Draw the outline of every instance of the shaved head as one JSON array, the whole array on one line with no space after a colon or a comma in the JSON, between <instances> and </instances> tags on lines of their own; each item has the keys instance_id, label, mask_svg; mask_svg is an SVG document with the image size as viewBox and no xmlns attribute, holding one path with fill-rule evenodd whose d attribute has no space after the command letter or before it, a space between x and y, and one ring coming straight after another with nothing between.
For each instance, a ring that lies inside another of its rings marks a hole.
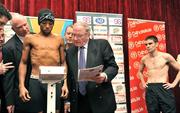
<instances>
[{"instance_id":1,"label":"shaved head","mask_svg":"<svg viewBox=\"0 0 180 113\"><path fill-rule=\"evenodd\" d=\"M13 31L18 35L24 37L28 32L29 34L29 28L26 17L22 15L17 13L13 13L12 16L11 24L12 26Z\"/></svg>"}]
</instances>

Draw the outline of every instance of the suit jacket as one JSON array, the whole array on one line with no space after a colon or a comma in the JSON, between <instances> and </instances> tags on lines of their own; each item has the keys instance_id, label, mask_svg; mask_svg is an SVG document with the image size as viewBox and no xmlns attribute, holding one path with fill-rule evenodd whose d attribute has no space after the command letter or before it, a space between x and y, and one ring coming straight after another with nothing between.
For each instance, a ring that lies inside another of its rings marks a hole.
<instances>
[{"instance_id":1,"label":"suit jacket","mask_svg":"<svg viewBox=\"0 0 180 113\"><path fill-rule=\"evenodd\" d=\"M16 106L19 100L20 100L18 96L20 95L18 94L19 90L18 88L19 82L19 78L18 73L19 65L21 58L23 45L21 41L17 36L18 35L14 35L11 39L8 40L6 44L3 45L3 50L2 48L3 56L3 62L5 63L9 62L13 62L13 66L14 64L15 68L11 69L7 72L5 74L3 81L3 86L5 95L6 105L14 105ZM31 65L28 65L27 68L27 75L25 82L27 88L28 90L28 82L29 76L31 72ZM30 62L30 58L28 58L28 62Z\"/></svg>"},{"instance_id":2,"label":"suit jacket","mask_svg":"<svg viewBox=\"0 0 180 113\"><path fill-rule=\"evenodd\" d=\"M0 113L8 113L8 112L5 105L5 98L3 88L3 75L0 75L0 98L1 102L0 107ZM0 63L1 61L2 63L2 59L0 57ZM2 52L1 49L0 52ZM3 56L0 56L1 57Z\"/></svg>"},{"instance_id":3,"label":"suit jacket","mask_svg":"<svg viewBox=\"0 0 180 113\"><path fill-rule=\"evenodd\" d=\"M100 65L104 65L103 73L104 72L107 74L108 82L104 82L100 84L96 84L95 82L88 82L86 89L88 97L88 100L92 109L93 113L106 113L115 111L116 107L116 105L114 93L112 87L111 80L115 77L118 72L118 67L115 61L114 55L111 47L107 40L97 39L99 40L90 39L88 45L87 55L86 66L88 68ZM71 111L72 113L76 113L77 111L77 105L78 97L77 99L78 93L78 84L77 80L78 70L78 47L72 46L67 51L66 56L66 60L68 68L68 84L69 90L70 92L69 97L71 104Z\"/></svg>"},{"instance_id":4,"label":"suit jacket","mask_svg":"<svg viewBox=\"0 0 180 113\"><path fill-rule=\"evenodd\" d=\"M3 89L2 84L3 74L0 74L0 100L3 96ZM2 62L1 58L0 57L0 62ZM2 52L1 49L0 52ZM1 108L1 103L0 106Z\"/></svg>"}]
</instances>

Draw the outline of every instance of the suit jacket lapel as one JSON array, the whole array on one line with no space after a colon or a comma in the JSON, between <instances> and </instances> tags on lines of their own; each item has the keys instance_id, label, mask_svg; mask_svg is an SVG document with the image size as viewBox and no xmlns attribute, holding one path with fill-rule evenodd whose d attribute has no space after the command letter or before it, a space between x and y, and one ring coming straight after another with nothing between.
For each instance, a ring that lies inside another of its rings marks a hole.
<instances>
[{"instance_id":1,"label":"suit jacket lapel","mask_svg":"<svg viewBox=\"0 0 180 113\"><path fill-rule=\"evenodd\" d=\"M92 67L93 63L94 56L97 56L93 54L97 54L96 45L92 42L94 41L90 39L88 45L87 55L86 66L88 68Z\"/></svg>"},{"instance_id":2,"label":"suit jacket lapel","mask_svg":"<svg viewBox=\"0 0 180 113\"><path fill-rule=\"evenodd\" d=\"M78 47L73 46L75 47L73 48L71 53L70 56L70 60L69 60L71 63L72 69L74 69L73 73L74 71L73 75L74 74L76 80L77 80L78 74Z\"/></svg>"},{"instance_id":3,"label":"suit jacket lapel","mask_svg":"<svg viewBox=\"0 0 180 113\"><path fill-rule=\"evenodd\" d=\"M18 66L21 59L22 53L22 47L23 45L20 39L15 35L15 43L16 51L14 51L15 53L15 55L16 59L15 57L16 61L16 65Z\"/></svg>"},{"instance_id":4,"label":"suit jacket lapel","mask_svg":"<svg viewBox=\"0 0 180 113\"><path fill-rule=\"evenodd\" d=\"M22 47L23 45L20 39L15 35L15 39L16 45L15 44L16 48L16 49L19 55L20 54L21 56L22 52Z\"/></svg>"}]
</instances>

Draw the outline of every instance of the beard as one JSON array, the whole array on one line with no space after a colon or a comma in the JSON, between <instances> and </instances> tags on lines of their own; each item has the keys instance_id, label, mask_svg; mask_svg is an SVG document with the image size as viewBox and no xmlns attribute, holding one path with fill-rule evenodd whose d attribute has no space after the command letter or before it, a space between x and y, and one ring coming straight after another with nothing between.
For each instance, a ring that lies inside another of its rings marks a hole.
<instances>
[{"instance_id":1,"label":"beard","mask_svg":"<svg viewBox=\"0 0 180 113\"><path fill-rule=\"evenodd\" d=\"M51 30L49 31L45 30L47 31L43 30L42 29L42 33L46 36L50 35L51 34Z\"/></svg>"}]
</instances>

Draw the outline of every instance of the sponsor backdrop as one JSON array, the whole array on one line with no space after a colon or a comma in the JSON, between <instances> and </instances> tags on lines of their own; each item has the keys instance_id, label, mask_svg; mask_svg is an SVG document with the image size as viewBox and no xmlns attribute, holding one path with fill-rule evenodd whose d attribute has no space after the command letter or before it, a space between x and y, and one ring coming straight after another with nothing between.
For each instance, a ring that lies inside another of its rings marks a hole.
<instances>
[{"instance_id":1,"label":"sponsor backdrop","mask_svg":"<svg viewBox=\"0 0 180 113\"><path fill-rule=\"evenodd\" d=\"M125 84L124 69L124 64L123 45L123 40L122 27L122 23L123 15L121 14L100 13L82 12L76 12L76 20L85 22L90 25L91 29L91 38L98 39L105 39L109 41L113 50L115 55L115 59L119 67L119 71L117 76L112 80L113 87L115 94L116 98L117 108L116 113L127 113L126 100Z\"/></svg>"},{"instance_id":2,"label":"sponsor backdrop","mask_svg":"<svg viewBox=\"0 0 180 113\"><path fill-rule=\"evenodd\" d=\"M66 27L72 24L73 24L73 20L67 19L57 19L56 17L54 25L52 32L58 35L64 36L65 31ZM30 28L30 32L37 33L39 33L40 29L39 25L38 24L38 18L36 17L26 16L28 24L29 24ZM9 21L5 27L5 29L6 41L14 35L14 33L12 29L11 28L11 23L10 25Z\"/></svg>"},{"instance_id":3,"label":"sponsor backdrop","mask_svg":"<svg viewBox=\"0 0 180 113\"><path fill-rule=\"evenodd\" d=\"M139 64L141 59L147 52L144 45L144 40L146 36L150 35L154 35L158 37L159 43L158 50L161 51L166 51L165 34L165 23L161 21L157 21L145 20L135 19L129 18L128 21L128 38L129 60L129 64L130 86L131 104L131 112L134 113L147 113L145 99L145 91L142 86L141 82L137 74L138 68L139 68ZM147 73L145 70L143 73L146 80Z\"/></svg>"}]
</instances>

